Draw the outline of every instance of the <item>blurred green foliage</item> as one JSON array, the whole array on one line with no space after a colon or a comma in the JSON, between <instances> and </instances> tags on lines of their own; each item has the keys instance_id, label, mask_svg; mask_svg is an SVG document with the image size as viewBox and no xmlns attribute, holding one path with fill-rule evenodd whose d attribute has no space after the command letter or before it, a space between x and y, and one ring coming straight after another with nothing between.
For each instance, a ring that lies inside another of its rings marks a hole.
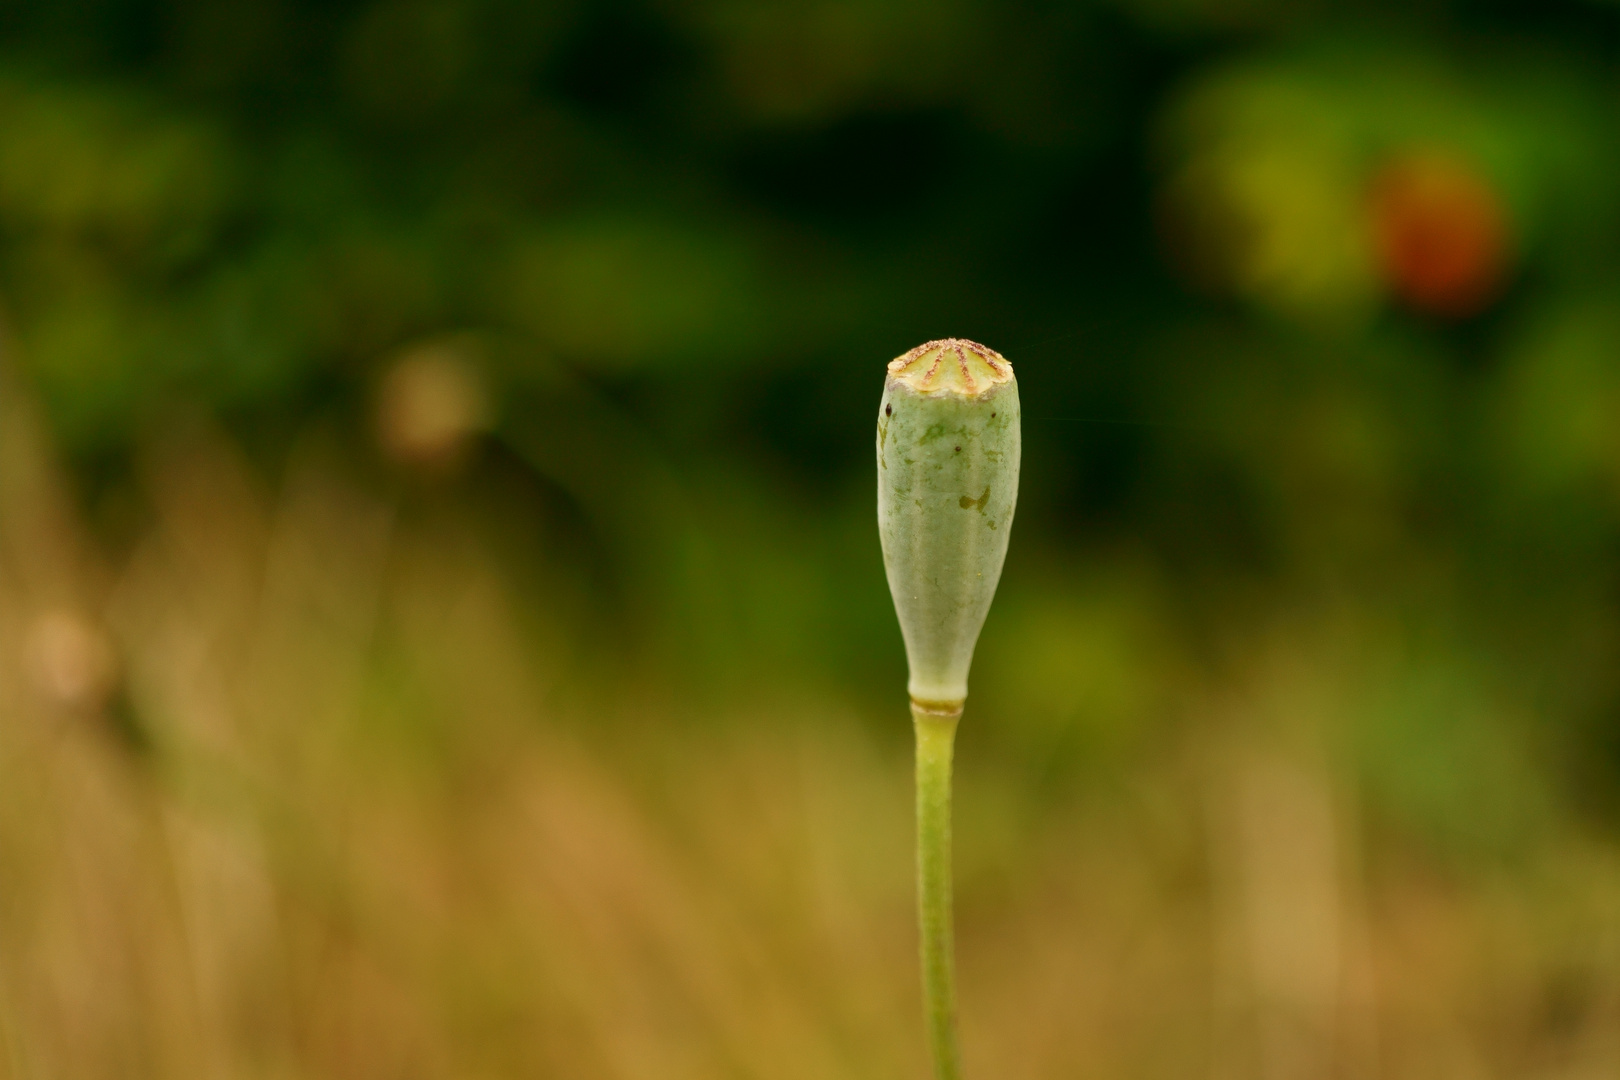
<instances>
[{"instance_id":1,"label":"blurred green foliage","mask_svg":"<svg viewBox=\"0 0 1620 1080\"><path fill-rule=\"evenodd\" d=\"M17 0L0 11L0 290L20 360L114 534L140 440L189 408L219 414L271 475L290 441L327 429L369 470L375 388L401 357L446 341L492 402L484 450L455 478L407 484L405 499L477 508L510 540L511 559L563 568L532 599L565 609L585 654L656 661L703 692L749 690L781 675L880 694L903 680L871 519L871 420L883 362L924 339L958 333L984 340L1014 360L1027 406L1028 473L1003 597L986 635L975 707L1007 721L965 733L1032 775L1062 778L1138 754L1185 711L1190 686L1244 682L1259 640L1304 635L1336 696L1327 721L1379 812L1447 843L1515 846L1571 807L1609 817L1620 801L1620 296L1619 11L1598 2L1313 5L1272 0L1017 0L555 1Z\"/></svg>"}]
</instances>

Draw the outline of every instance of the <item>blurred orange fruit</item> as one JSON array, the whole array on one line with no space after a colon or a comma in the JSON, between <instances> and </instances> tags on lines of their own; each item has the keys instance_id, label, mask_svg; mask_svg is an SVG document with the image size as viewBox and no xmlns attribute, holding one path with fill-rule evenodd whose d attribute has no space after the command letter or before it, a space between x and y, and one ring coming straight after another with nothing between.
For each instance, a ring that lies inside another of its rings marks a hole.
<instances>
[{"instance_id":1,"label":"blurred orange fruit","mask_svg":"<svg viewBox=\"0 0 1620 1080\"><path fill-rule=\"evenodd\" d=\"M1374 178L1369 196L1376 253L1387 284L1400 299L1421 312L1462 319L1483 312L1500 294L1511 260L1507 213L1495 189L1472 166L1451 156L1430 152L1407 154L1388 162Z\"/></svg>"}]
</instances>

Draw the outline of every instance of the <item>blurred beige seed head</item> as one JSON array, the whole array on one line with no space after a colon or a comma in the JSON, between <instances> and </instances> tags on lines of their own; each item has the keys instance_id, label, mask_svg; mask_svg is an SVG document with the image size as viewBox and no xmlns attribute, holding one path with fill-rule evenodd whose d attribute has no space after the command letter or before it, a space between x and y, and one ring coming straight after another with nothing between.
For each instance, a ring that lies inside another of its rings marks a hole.
<instances>
[{"instance_id":1,"label":"blurred beige seed head","mask_svg":"<svg viewBox=\"0 0 1620 1080\"><path fill-rule=\"evenodd\" d=\"M401 464L435 469L456 467L465 457L474 437L488 427L490 410L484 382L468 348L461 343L439 341L411 347L393 363L378 390L376 419L378 440L384 455Z\"/></svg>"},{"instance_id":2,"label":"blurred beige seed head","mask_svg":"<svg viewBox=\"0 0 1620 1080\"><path fill-rule=\"evenodd\" d=\"M81 614L67 609L53 609L37 617L29 628L24 640L24 668L36 693L56 708L79 711L89 711L102 707L117 686L118 668L115 650L106 633L96 624Z\"/></svg>"}]
</instances>

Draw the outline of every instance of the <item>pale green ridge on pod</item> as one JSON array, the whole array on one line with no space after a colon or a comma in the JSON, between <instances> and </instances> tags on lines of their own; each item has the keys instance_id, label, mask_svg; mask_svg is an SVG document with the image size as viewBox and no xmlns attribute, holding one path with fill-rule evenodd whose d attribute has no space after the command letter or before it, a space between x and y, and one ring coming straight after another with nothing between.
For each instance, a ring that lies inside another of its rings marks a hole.
<instances>
[{"instance_id":1,"label":"pale green ridge on pod","mask_svg":"<svg viewBox=\"0 0 1620 1080\"><path fill-rule=\"evenodd\" d=\"M917 347L890 363L877 426L878 517L887 575L906 646L910 670L909 693L923 711L951 715L961 712L974 649L1001 575L1016 502L1021 446L1019 397L1011 365L997 352L964 339L943 339Z\"/></svg>"}]
</instances>

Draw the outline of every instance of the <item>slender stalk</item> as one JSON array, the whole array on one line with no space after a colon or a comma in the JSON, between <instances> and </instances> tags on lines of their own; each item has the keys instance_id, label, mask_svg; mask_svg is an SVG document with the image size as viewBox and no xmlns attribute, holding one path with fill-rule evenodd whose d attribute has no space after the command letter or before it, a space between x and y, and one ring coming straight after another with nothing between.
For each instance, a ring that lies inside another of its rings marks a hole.
<instances>
[{"instance_id":1,"label":"slender stalk","mask_svg":"<svg viewBox=\"0 0 1620 1080\"><path fill-rule=\"evenodd\" d=\"M958 717L934 715L912 708L916 741L916 795L920 945L924 1003L928 1038L937 1080L959 1080L962 1075L956 1029L951 847L952 761Z\"/></svg>"}]
</instances>

